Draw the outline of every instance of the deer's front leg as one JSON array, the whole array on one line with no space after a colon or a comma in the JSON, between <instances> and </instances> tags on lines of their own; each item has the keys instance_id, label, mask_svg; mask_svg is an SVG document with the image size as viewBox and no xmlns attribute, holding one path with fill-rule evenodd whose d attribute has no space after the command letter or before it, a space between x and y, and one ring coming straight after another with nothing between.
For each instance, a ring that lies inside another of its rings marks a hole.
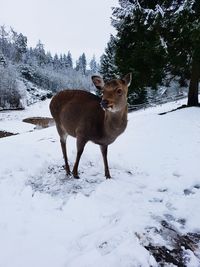
<instances>
[{"instance_id":1,"label":"deer's front leg","mask_svg":"<svg viewBox=\"0 0 200 267\"><path fill-rule=\"evenodd\" d=\"M105 176L107 179L111 178L111 176L109 170L108 164L107 157L108 146L106 145L100 145L101 150L103 158L105 171Z\"/></svg>"}]
</instances>

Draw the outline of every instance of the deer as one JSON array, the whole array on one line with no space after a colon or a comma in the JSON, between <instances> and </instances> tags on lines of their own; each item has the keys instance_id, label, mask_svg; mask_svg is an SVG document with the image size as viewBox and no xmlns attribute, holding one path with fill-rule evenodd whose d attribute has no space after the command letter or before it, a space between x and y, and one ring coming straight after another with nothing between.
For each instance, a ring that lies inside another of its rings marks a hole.
<instances>
[{"instance_id":1,"label":"deer","mask_svg":"<svg viewBox=\"0 0 200 267\"><path fill-rule=\"evenodd\" d=\"M122 78L109 80L104 82L103 78L97 75L91 77L93 83L101 94L101 97L87 91L81 90L66 89L59 92L52 98L49 108L56 125L57 131L60 137L60 142L65 164L66 175L69 176L71 175L67 154L66 140L68 135L76 138L76 143L77 151L75 163L73 167L72 174L75 179L80 179L78 171L79 162L85 146L88 141L91 141L100 146L101 152L103 157L105 176L107 179L111 177L107 160L108 146L115 141L118 136L124 132L127 126L127 117L128 109L127 98L128 88L131 82L132 74L129 73Z\"/></svg>"}]
</instances>

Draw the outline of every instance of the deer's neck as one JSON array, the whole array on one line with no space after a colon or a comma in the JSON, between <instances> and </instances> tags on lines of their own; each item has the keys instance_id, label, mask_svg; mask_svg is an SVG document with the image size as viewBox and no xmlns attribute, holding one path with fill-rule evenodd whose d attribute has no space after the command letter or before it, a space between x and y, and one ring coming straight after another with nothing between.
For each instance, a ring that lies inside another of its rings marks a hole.
<instances>
[{"instance_id":1,"label":"deer's neck","mask_svg":"<svg viewBox=\"0 0 200 267\"><path fill-rule=\"evenodd\" d=\"M127 105L125 108L117 112L111 112L106 110L105 112L104 125L104 132L106 137L113 140L112 142L124 131L127 125Z\"/></svg>"}]
</instances>

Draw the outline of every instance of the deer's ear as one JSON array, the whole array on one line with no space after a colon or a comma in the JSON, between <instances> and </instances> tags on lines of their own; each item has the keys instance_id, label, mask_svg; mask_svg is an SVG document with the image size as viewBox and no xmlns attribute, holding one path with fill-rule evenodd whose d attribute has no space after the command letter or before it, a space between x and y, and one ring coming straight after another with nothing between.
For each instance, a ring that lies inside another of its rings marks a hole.
<instances>
[{"instance_id":1,"label":"deer's ear","mask_svg":"<svg viewBox=\"0 0 200 267\"><path fill-rule=\"evenodd\" d=\"M104 82L102 77L98 76L92 76L92 79L93 83L98 90L102 90L102 89L104 86Z\"/></svg>"},{"instance_id":2,"label":"deer's ear","mask_svg":"<svg viewBox=\"0 0 200 267\"><path fill-rule=\"evenodd\" d=\"M122 79L128 87L130 86L132 79L132 73L129 73L122 78Z\"/></svg>"}]
</instances>

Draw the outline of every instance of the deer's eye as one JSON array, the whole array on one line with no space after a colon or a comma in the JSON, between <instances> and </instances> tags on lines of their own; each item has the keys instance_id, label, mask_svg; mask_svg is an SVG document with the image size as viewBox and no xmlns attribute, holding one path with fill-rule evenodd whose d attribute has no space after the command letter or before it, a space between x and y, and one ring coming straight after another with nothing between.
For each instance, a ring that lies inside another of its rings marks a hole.
<instances>
[{"instance_id":1,"label":"deer's eye","mask_svg":"<svg viewBox=\"0 0 200 267\"><path fill-rule=\"evenodd\" d=\"M122 95L123 93L122 89L117 89L116 92L118 95Z\"/></svg>"}]
</instances>

